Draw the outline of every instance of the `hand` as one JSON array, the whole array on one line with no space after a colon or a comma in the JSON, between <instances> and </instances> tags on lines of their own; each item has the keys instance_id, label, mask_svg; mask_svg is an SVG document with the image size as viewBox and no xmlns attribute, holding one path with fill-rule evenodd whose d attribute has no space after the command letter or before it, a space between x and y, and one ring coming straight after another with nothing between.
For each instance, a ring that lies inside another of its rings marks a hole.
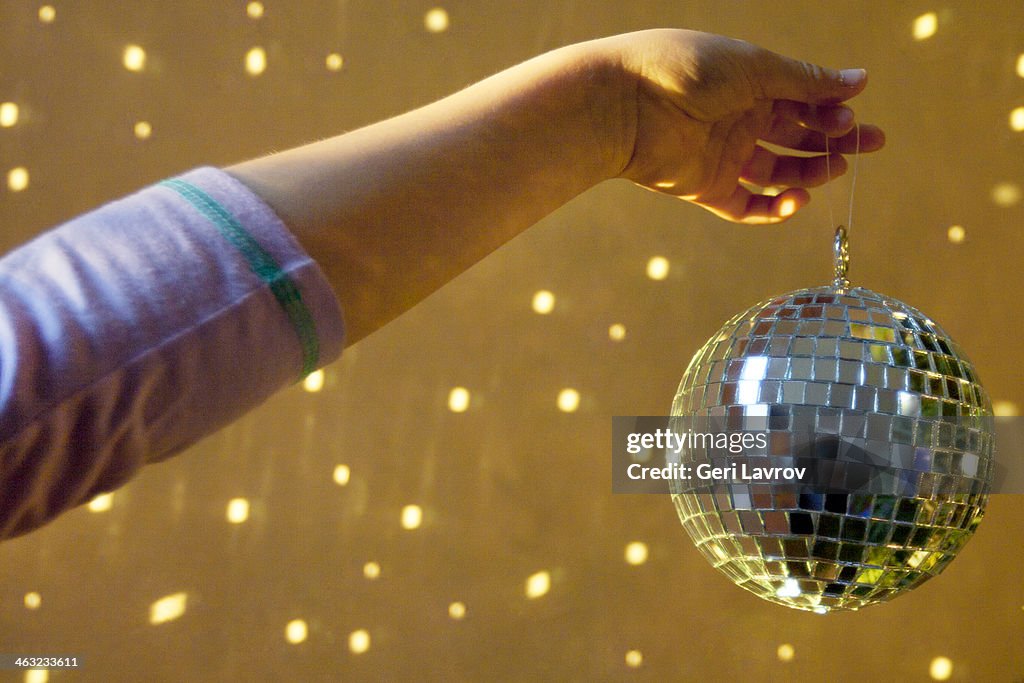
<instances>
[{"instance_id":1,"label":"hand","mask_svg":"<svg viewBox=\"0 0 1024 683\"><path fill-rule=\"evenodd\" d=\"M655 30L615 37L616 49L628 76L636 81L636 117L630 122L633 145L620 176L657 191L674 195L703 207L728 220L751 224L775 223L787 219L810 200L808 189L845 173L848 164L842 155L857 151L854 111L840 103L863 91L867 73L859 69L837 71L793 60L744 42L710 34L680 30ZM884 146L884 133L874 125L859 125L859 151L868 153ZM825 152L825 135L831 155L797 156L776 153L759 143L764 142L802 152ZM753 192L745 186L786 188L775 196Z\"/></svg>"}]
</instances>

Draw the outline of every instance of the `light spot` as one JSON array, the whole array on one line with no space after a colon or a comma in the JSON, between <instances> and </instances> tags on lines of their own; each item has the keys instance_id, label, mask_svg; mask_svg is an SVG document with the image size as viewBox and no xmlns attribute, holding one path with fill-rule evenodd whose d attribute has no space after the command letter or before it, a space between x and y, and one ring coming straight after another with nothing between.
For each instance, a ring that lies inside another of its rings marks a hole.
<instances>
[{"instance_id":1,"label":"light spot","mask_svg":"<svg viewBox=\"0 0 1024 683\"><path fill-rule=\"evenodd\" d=\"M363 574L365 578L372 580L379 578L381 572L381 568L380 564L374 561L371 561L364 564L363 569Z\"/></svg>"},{"instance_id":2,"label":"light spot","mask_svg":"<svg viewBox=\"0 0 1024 683\"><path fill-rule=\"evenodd\" d=\"M331 53L326 56L325 61L326 68L330 71L335 72L341 70L344 64L343 57L337 53Z\"/></svg>"},{"instance_id":3,"label":"light spot","mask_svg":"<svg viewBox=\"0 0 1024 683\"><path fill-rule=\"evenodd\" d=\"M95 496L88 504L88 509L93 512L102 512L109 511L112 507L113 493L106 493Z\"/></svg>"},{"instance_id":4,"label":"light spot","mask_svg":"<svg viewBox=\"0 0 1024 683\"><path fill-rule=\"evenodd\" d=\"M998 206L1004 208L1008 208L1013 206L1019 202L1021 198L1021 188L1012 182L1003 182L994 186L991 194L993 202Z\"/></svg>"},{"instance_id":5,"label":"light spot","mask_svg":"<svg viewBox=\"0 0 1024 683\"><path fill-rule=\"evenodd\" d=\"M141 72L145 67L147 57L143 48L137 45L129 45L124 48L122 60L124 67L128 70L134 72Z\"/></svg>"},{"instance_id":6,"label":"light spot","mask_svg":"<svg viewBox=\"0 0 1024 683\"><path fill-rule=\"evenodd\" d=\"M802 594L798 581L792 578L787 578L782 586L776 589L775 596L782 597L796 597Z\"/></svg>"},{"instance_id":7,"label":"light spot","mask_svg":"<svg viewBox=\"0 0 1024 683\"><path fill-rule=\"evenodd\" d=\"M436 7L429 10L424 17L424 25L427 31L434 33L440 33L446 31L450 25L450 19L447 11L440 7Z\"/></svg>"},{"instance_id":8,"label":"light spot","mask_svg":"<svg viewBox=\"0 0 1024 683\"><path fill-rule=\"evenodd\" d=\"M401 515L401 526L407 530L413 530L418 528L422 525L423 512L421 507L415 504L411 504L403 507Z\"/></svg>"},{"instance_id":9,"label":"light spot","mask_svg":"<svg viewBox=\"0 0 1024 683\"><path fill-rule=\"evenodd\" d=\"M546 571L539 571L528 577L525 583L525 593L527 598L532 599L536 599L543 596L549 592L551 583L550 574Z\"/></svg>"},{"instance_id":10,"label":"light spot","mask_svg":"<svg viewBox=\"0 0 1024 683\"><path fill-rule=\"evenodd\" d=\"M261 18L264 14L264 5L260 2L254 2L256 1L247 3L246 10L247 16L252 19L257 20Z\"/></svg>"},{"instance_id":11,"label":"light spot","mask_svg":"<svg viewBox=\"0 0 1024 683\"><path fill-rule=\"evenodd\" d=\"M792 661L795 655L795 650L793 646L787 642L778 646L777 651L777 656L780 661L785 662Z\"/></svg>"},{"instance_id":12,"label":"light spot","mask_svg":"<svg viewBox=\"0 0 1024 683\"><path fill-rule=\"evenodd\" d=\"M456 620L460 620L465 617L467 610L466 605L461 602L458 601L450 603L448 607L448 613L451 619Z\"/></svg>"},{"instance_id":13,"label":"light spot","mask_svg":"<svg viewBox=\"0 0 1024 683\"><path fill-rule=\"evenodd\" d=\"M350 480L350 470L349 466L342 464L335 466L333 473L333 481L340 486L346 486Z\"/></svg>"},{"instance_id":14,"label":"light spot","mask_svg":"<svg viewBox=\"0 0 1024 683\"><path fill-rule=\"evenodd\" d=\"M609 338L614 341L622 341L626 335L626 329L624 325L619 323L615 323L610 326L608 330Z\"/></svg>"},{"instance_id":15,"label":"light spot","mask_svg":"<svg viewBox=\"0 0 1024 683\"><path fill-rule=\"evenodd\" d=\"M323 389L325 381L325 373L323 369L319 369L306 376L303 382L303 387L307 392L314 393L321 391Z\"/></svg>"},{"instance_id":16,"label":"light spot","mask_svg":"<svg viewBox=\"0 0 1024 683\"><path fill-rule=\"evenodd\" d=\"M12 102L5 102L0 105L0 127L10 127L15 126L19 118L19 108L17 104Z\"/></svg>"},{"instance_id":17,"label":"light spot","mask_svg":"<svg viewBox=\"0 0 1024 683\"><path fill-rule=\"evenodd\" d=\"M27 609L33 610L38 609L41 605L42 599L39 593L34 591L25 594L24 599L24 604Z\"/></svg>"},{"instance_id":18,"label":"light spot","mask_svg":"<svg viewBox=\"0 0 1024 683\"><path fill-rule=\"evenodd\" d=\"M150 138L152 131L152 127L150 123L146 121L139 121L134 126L134 134L138 139L143 140Z\"/></svg>"},{"instance_id":19,"label":"light spot","mask_svg":"<svg viewBox=\"0 0 1024 683\"><path fill-rule=\"evenodd\" d=\"M625 657L625 661L628 667L633 668L639 668L643 662L643 654L638 650L634 649L626 652Z\"/></svg>"},{"instance_id":20,"label":"light spot","mask_svg":"<svg viewBox=\"0 0 1024 683\"><path fill-rule=\"evenodd\" d=\"M947 235L949 242L955 244L959 244L963 242L965 238L965 229L960 225L953 225L948 228Z\"/></svg>"},{"instance_id":21,"label":"light spot","mask_svg":"<svg viewBox=\"0 0 1024 683\"><path fill-rule=\"evenodd\" d=\"M365 653L370 647L371 641L370 634L363 628L353 632L349 636L349 648L352 653L357 654Z\"/></svg>"},{"instance_id":22,"label":"light spot","mask_svg":"<svg viewBox=\"0 0 1024 683\"><path fill-rule=\"evenodd\" d=\"M244 498L234 498L228 503L226 515L228 521L234 524L240 524L246 521L249 516L250 505L248 500Z\"/></svg>"},{"instance_id":23,"label":"light spot","mask_svg":"<svg viewBox=\"0 0 1024 683\"><path fill-rule=\"evenodd\" d=\"M993 401L993 412L995 416L1004 417L1019 416L1019 410L1018 406L1015 402L1006 400Z\"/></svg>"},{"instance_id":24,"label":"light spot","mask_svg":"<svg viewBox=\"0 0 1024 683\"><path fill-rule=\"evenodd\" d=\"M951 676L953 668L953 664L951 660L944 656L934 657L930 664L929 674L932 679L941 681L948 680Z\"/></svg>"},{"instance_id":25,"label":"light spot","mask_svg":"<svg viewBox=\"0 0 1024 683\"><path fill-rule=\"evenodd\" d=\"M52 23L56 17L56 9L51 5L46 4L39 7L38 14L39 21L45 24Z\"/></svg>"},{"instance_id":26,"label":"light spot","mask_svg":"<svg viewBox=\"0 0 1024 683\"><path fill-rule=\"evenodd\" d=\"M1012 110L1009 117L1009 121L1011 129L1016 132L1020 132L1024 131L1024 106L1020 106Z\"/></svg>"},{"instance_id":27,"label":"light spot","mask_svg":"<svg viewBox=\"0 0 1024 683\"><path fill-rule=\"evenodd\" d=\"M649 278L657 281L664 280L668 275L670 268L669 262L665 257L659 256L654 256L648 262L646 268L646 273Z\"/></svg>"},{"instance_id":28,"label":"light spot","mask_svg":"<svg viewBox=\"0 0 1024 683\"><path fill-rule=\"evenodd\" d=\"M298 644L304 642L308 636L308 627L305 621L301 619L295 619L288 622L285 629L285 638L289 644Z\"/></svg>"},{"instance_id":29,"label":"light spot","mask_svg":"<svg viewBox=\"0 0 1024 683\"><path fill-rule=\"evenodd\" d=\"M8 189L13 192L20 192L27 188L29 184L29 175L28 170L24 167L17 167L8 171L7 178Z\"/></svg>"},{"instance_id":30,"label":"light spot","mask_svg":"<svg viewBox=\"0 0 1024 683\"><path fill-rule=\"evenodd\" d=\"M553 293L547 290L539 290L534 294L531 305L533 310L537 313L543 315L550 313L553 309L555 305L555 297Z\"/></svg>"},{"instance_id":31,"label":"light spot","mask_svg":"<svg viewBox=\"0 0 1024 683\"><path fill-rule=\"evenodd\" d=\"M557 407L563 412L570 413L574 412L578 409L580 401L580 394L575 389L569 388L565 388L560 391L557 398Z\"/></svg>"},{"instance_id":32,"label":"light spot","mask_svg":"<svg viewBox=\"0 0 1024 683\"><path fill-rule=\"evenodd\" d=\"M248 74L255 77L260 75L266 70L267 64L267 57L264 48L257 46L252 48L246 53L245 60L245 69Z\"/></svg>"},{"instance_id":33,"label":"light spot","mask_svg":"<svg viewBox=\"0 0 1024 683\"><path fill-rule=\"evenodd\" d=\"M828 608L822 605L818 605L813 608L814 613L822 615L828 613Z\"/></svg>"},{"instance_id":34,"label":"light spot","mask_svg":"<svg viewBox=\"0 0 1024 683\"><path fill-rule=\"evenodd\" d=\"M1016 63L1016 72L1019 77L1024 78L1024 52L1018 56Z\"/></svg>"},{"instance_id":35,"label":"light spot","mask_svg":"<svg viewBox=\"0 0 1024 683\"><path fill-rule=\"evenodd\" d=\"M625 550L625 560L628 564L636 566L644 564L647 561L649 554L648 546L644 543L639 541L634 541L626 545Z\"/></svg>"},{"instance_id":36,"label":"light spot","mask_svg":"<svg viewBox=\"0 0 1024 683\"><path fill-rule=\"evenodd\" d=\"M778 211L780 217L785 218L793 215L796 210L796 202L791 198L786 198L780 202Z\"/></svg>"},{"instance_id":37,"label":"light spot","mask_svg":"<svg viewBox=\"0 0 1024 683\"><path fill-rule=\"evenodd\" d=\"M667 180L665 181L654 182L654 187L660 189L665 189L665 190L674 188L676 186L676 182Z\"/></svg>"},{"instance_id":38,"label":"light spot","mask_svg":"<svg viewBox=\"0 0 1024 683\"><path fill-rule=\"evenodd\" d=\"M24 683L47 683L49 680L48 670L44 669L30 669L25 672Z\"/></svg>"},{"instance_id":39,"label":"light spot","mask_svg":"<svg viewBox=\"0 0 1024 683\"><path fill-rule=\"evenodd\" d=\"M149 619L151 624L156 625L174 620L182 616L186 612L187 598L187 594L183 592L179 592L160 599L151 604Z\"/></svg>"},{"instance_id":40,"label":"light spot","mask_svg":"<svg viewBox=\"0 0 1024 683\"><path fill-rule=\"evenodd\" d=\"M470 392L464 387L459 386L451 389L448 398L448 407L450 411L457 413L465 412L468 408L470 403Z\"/></svg>"},{"instance_id":41,"label":"light spot","mask_svg":"<svg viewBox=\"0 0 1024 683\"><path fill-rule=\"evenodd\" d=\"M912 32L914 39L920 41L925 40L931 37L936 33L938 25L938 18L935 12L929 12L919 16L914 20Z\"/></svg>"}]
</instances>

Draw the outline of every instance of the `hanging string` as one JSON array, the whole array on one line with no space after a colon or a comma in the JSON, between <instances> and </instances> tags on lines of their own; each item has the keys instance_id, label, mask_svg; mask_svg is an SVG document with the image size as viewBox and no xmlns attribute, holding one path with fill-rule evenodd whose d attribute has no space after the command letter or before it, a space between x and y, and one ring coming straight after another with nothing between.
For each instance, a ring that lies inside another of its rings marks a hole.
<instances>
[{"instance_id":1,"label":"hanging string","mask_svg":"<svg viewBox=\"0 0 1024 683\"><path fill-rule=\"evenodd\" d=\"M860 148L860 129L859 124L855 124L856 140L854 163L854 169L850 193L847 227L840 225L836 226L833 244L833 287L842 291L849 287L849 281L847 275L849 267L849 254L848 233L852 226L854 198L856 186ZM826 134L825 143L827 185L831 185L832 177L830 159L829 139ZM831 188L826 186L826 197L829 210L830 225L835 225Z\"/></svg>"},{"instance_id":2,"label":"hanging string","mask_svg":"<svg viewBox=\"0 0 1024 683\"><path fill-rule=\"evenodd\" d=\"M848 230L852 230L854 198L856 188L856 184L858 172L858 166L861 142L860 129L859 123L855 123L856 139L856 143L854 157L854 162L850 193L849 208L847 226Z\"/></svg>"}]
</instances>

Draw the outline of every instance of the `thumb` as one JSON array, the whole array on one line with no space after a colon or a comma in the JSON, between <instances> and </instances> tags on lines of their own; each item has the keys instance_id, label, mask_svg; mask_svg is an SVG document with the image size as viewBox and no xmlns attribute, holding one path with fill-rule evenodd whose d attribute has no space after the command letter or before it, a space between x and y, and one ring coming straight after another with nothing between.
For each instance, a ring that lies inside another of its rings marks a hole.
<instances>
[{"instance_id":1,"label":"thumb","mask_svg":"<svg viewBox=\"0 0 1024 683\"><path fill-rule=\"evenodd\" d=\"M751 65L756 84L760 85L762 96L767 99L787 99L813 104L841 102L855 96L863 90L867 82L867 72L863 69L849 69L837 70L794 59L765 50L761 50L754 57Z\"/></svg>"}]
</instances>

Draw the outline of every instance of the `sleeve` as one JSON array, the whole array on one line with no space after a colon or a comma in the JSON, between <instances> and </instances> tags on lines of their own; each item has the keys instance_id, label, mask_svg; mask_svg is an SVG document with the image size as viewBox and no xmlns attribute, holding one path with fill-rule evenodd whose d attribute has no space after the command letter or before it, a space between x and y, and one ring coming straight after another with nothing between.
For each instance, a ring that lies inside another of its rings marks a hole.
<instances>
[{"instance_id":1,"label":"sleeve","mask_svg":"<svg viewBox=\"0 0 1024 683\"><path fill-rule=\"evenodd\" d=\"M158 184L70 221L0 259L0 540L25 533L99 494L124 484L142 465L163 460L245 413L277 391L338 356L343 346L343 323L337 298L320 270L268 206L236 179L221 170L202 168Z\"/></svg>"}]
</instances>

